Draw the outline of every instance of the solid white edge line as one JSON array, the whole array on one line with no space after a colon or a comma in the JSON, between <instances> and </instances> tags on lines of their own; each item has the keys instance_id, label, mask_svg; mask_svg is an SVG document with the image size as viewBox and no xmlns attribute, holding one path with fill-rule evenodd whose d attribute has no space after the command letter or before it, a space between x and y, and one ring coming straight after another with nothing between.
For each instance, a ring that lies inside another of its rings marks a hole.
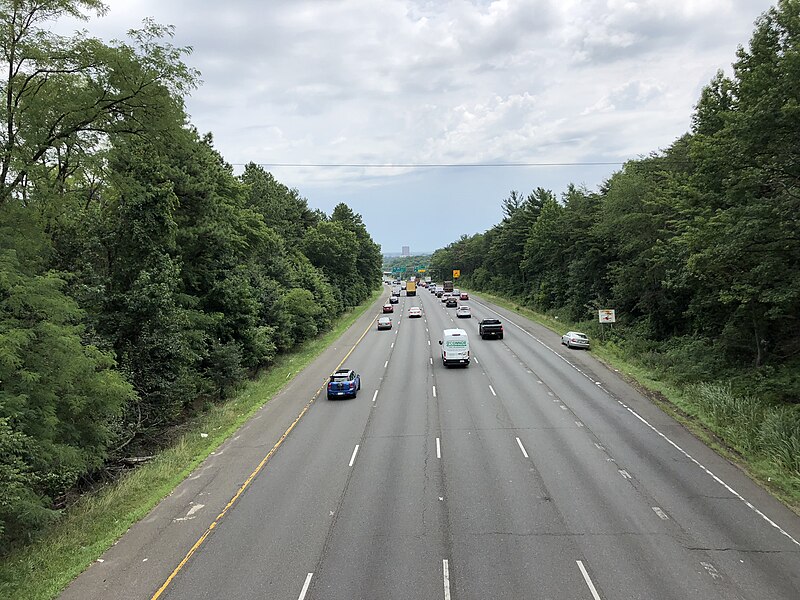
<instances>
[{"instance_id":1,"label":"solid white edge line","mask_svg":"<svg viewBox=\"0 0 800 600\"><path fill-rule=\"evenodd\" d=\"M304 600L304 599L309 588L313 573L308 573L300 594L298 598L298 600Z\"/></svg>"},{"instance_id":2,"label":"solid white edge line","mask_svg":"<svg viewBox=\"0 0 800 600\"><path fill-rule=\"evenodd\" d=\"M796 545L800 547L800 542L777 524L711 471L651 424L634 410L615 397L601 386L600 389L610 397L616 399L619 404L696 465L714 479L718 483L741 501L749 508ZM541 340L523 328L481 302L475 301L475 303L480 305L499 317L503 317L509 323L537 342L547 350L592 382L597 383L563 356L549 347Z\"/></svg>"},{"instance_id":3,"label":"solid white edge line","mask_svg":"<svg viewBox=\"0 0 800 600\"><path fill-rule=\"evenodd\" d=\"M450 600L450 584L449 567L449 563L447 559L443 559L443 573L444 595L444 600Z\"/></svg>"},{"instance_id":4,"label":"solid white edge line","mask_svg":"<svg viewBox=\"0 0 800 600\"><path fill-rule=\"evenodd\" d=\"M729 492L735 496L740 500L749 508L796 545L800 547L800 542L793 537L767 516L711 471L656 428L631 408L626 406L625 408L633 415L676 449L687 458L695 464Z\"/></svg>"},{"instance_id":5,"label":"solid white edge line","mask_svg":"<svg viewBox=\"0 0 800 600\"><path fill-rule=\"evenodd\" d=\"M355 447L348 466L351 467L353 466L357 453L359 449L358 443Z\"/></svg>"},{"instance_id":6,"label":"solid white edge line","mask_svg":"<svg viewBox=\"0 0 800 600\"><path fill-rule=\"evenodd\" d=\"M594 600L601 600L601 599L588 573L583 564L581 560L577 560L576 562L582 574L584 579L592 594Z\"/></svg>"},{"instance_id":7,"label":"solid white edge line","mask_svg":"<svg viewBox=\"0 0 800 600\"><path fill-rule=\"evenodd\" d=\"M376 400L378 393L379 390L376 389L373 396L372 402L374 403Z\"/></svg>"},{"instance_id":8,"label":"solid white edge line","mask_svg":"<svg viewBox=\"0 0 800 600\"><path fill-rule=\"evenodd\" d=\"M489 388L493 396L497 396L496 392L495 391L491 385L489 385Z\"/></svg>"},{"instance_id":9,"label":"solid white edge line","mask_svg":"<svg viewBox=\"0 0 800 600\"><path fill-rule=\"evenodd\" d=\"M525 458L529 458L528 454L521 441L519 437L516 437L516 440L521 450L523 455Z\"/></svg>"},{"instance_id":10,"label":"solid white edge line","mask_svg":"<svg viewBox=\"0 0 800 600\"><path fill-rule=\"evenodd\" d=\"M432 385L433 397L436 397L436 386L434 385L433 387Z\"/></svg>"},{"instance_id":11,"label":"solid white edge line","mask_svg":"<svg viewBox=\"0 0 800 600\"><path fill-rule=\"evenodd\" d=\"M436 439L436 444L437 458L440 459L441 457L441 452L440 439L438 436Z\"/></svg>"}]
</instances>

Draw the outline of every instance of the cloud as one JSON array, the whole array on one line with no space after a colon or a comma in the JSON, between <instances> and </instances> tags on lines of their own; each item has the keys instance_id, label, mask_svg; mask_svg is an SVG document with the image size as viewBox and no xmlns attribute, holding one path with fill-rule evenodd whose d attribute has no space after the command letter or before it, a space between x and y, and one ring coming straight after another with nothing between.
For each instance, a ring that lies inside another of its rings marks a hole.
<instances>
[{"instance_id":1,"label":"cloud","mask_svg":"<svg viewBox=\"0 0 800 600\"><path fill-rule=\"evenodd\" d=\"M772 0L386 0L227 0L107 0L111 10L106 17L75 25L106 39L119 38L146 17L176 26L175 44L195 48L187 62L201 71L204 83L186 102L192 120L200 131L211 131L222 154L230 163L379 163L572 162L627 159L666 146L689 129L691 113L702 86L735 59L736 45L748 43L756 17L772 5ZM423 180L427 172L404 169L337 168L281 170L287 185L313 189L322 195L392 186L392 181ZM494 170L487 177L508 177Z\"/></svg>"}]
</instances>

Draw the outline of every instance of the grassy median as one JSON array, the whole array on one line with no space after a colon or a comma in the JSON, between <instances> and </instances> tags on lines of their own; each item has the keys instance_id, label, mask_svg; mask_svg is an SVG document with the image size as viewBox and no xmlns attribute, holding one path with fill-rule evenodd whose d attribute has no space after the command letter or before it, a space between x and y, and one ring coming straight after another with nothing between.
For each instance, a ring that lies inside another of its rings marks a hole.
<instances>
[{"instance_id":1,"label":"grassy median","mask_svg":"<svg viewBox=\"0 0 800 600\"><path fill-rule=\"evenodd\" d=\"M56 597L65 587L123 535L129 527L141 519L193 471L211 453L289 382L292 377L307 366L350 327L370 306L383 290L377 290L365 303L340 317L333 329L319 338L307 342L293 352L279 357L271 368L245 386L235 397L224 403L212 407L186 424L184 430L174 445L159 453L154 459L96 491L85 495L67 510L62 520L53 526L35 542L4 557L0 563L0 598L14 600L48 600Z\"/></svg>"}]
</instances>

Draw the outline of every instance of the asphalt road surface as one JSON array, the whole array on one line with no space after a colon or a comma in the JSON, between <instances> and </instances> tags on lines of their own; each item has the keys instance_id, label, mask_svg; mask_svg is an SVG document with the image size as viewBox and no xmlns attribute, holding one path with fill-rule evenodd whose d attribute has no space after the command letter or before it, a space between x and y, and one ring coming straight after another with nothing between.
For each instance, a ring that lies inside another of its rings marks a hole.
<instances>
[{"instance_id":1,"label":"asphalt road surface","mask_svg":"<svg viewBox=\"0 0 800 600\"><path fill-rule=\"evenodd\" d=\"M356 599L727 600L798 600L800 596L800 520L585 352L560 346L560 337L514 314L472 298L472 319L459 319L423 287L415 297L404 298L395 307L393 330L377 331L373 322L382 301L158 507L67 589L62 598L99 598L352 600ZM361 373L362 388L356 399L330 401L314 395L344 356L344 365ZM470 335L472 362L468 368L444 368L439 357L442 329L461 326ZM505 339L484 341L477 335L479 318L499 316L505 324ZM230 506L225 508L269 452L271 456ZM423 318L408 319L410 306L422 306Z\"/></svg>"}]
</instances>

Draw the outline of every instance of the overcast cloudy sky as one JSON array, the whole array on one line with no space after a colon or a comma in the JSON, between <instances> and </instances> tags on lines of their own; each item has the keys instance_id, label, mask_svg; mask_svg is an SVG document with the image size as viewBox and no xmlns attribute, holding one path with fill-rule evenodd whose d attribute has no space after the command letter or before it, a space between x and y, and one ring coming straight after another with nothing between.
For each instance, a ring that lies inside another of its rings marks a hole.
<instances>
[{"instance_id":1,"label":"overcast cloudy sky","mask_svg":"<svg viewBox=\"0 0 800 600\"><path fill-rule=\"evenodd\" d=\"M176 27L175 44L194 47L187 64L201 70L203 83L186 102L191 119L201 132L211 132L222 155L238 169L246 162L355 165L403 164L572 163L568 166L384 168L342 167L267 167L282 183L297 188L312 206L328 212L341 200L363 215L367 227L386 252L398 252L403 244L417 252L434 250L464 235L484 231L501 219L500 204L513 188L524 193L541 186L561 194L570 182L593 189L620 166L575 165L594 162L620 163L666 146L688 130L693 109L702 88L720 67L729 72L738 45L748 45L755 19L774 3L766 0L108 0L109 14L78 26L105 40L124 38L125 31L139 26L146 16Z\"/></svg>"}]
</instances>

